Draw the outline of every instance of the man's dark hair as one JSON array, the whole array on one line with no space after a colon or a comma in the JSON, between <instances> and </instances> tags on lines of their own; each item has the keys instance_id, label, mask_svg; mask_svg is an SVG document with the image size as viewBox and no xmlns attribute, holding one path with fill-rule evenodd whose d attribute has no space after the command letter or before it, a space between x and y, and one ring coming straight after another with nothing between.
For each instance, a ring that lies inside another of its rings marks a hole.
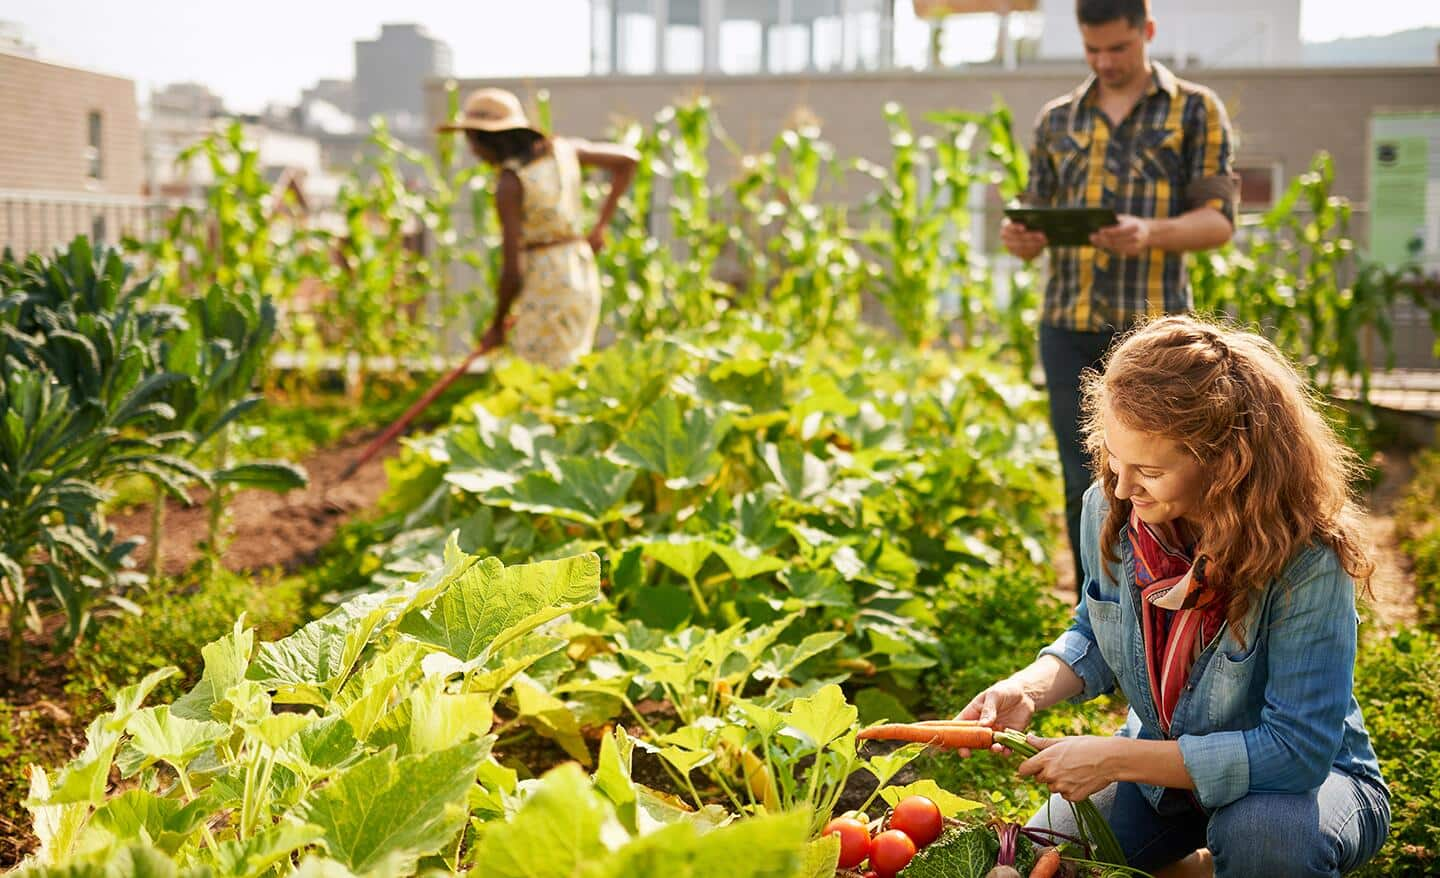
<instances>
[{"instance_id":1,"label":"man's dark hair","mask_svg":"<svg viewBox=\"0 0 1440 878\"><path fill-rule=\"evenodd\" d=\"M1143 27L1149 16L1149 0L1077 0L1076 7L1077 17L1081 25L1096 26L1123 19L1131 26L1138 29Z\"/></svg>"},{"instance_id":2,"label":"man's dark hair","mask_svg":"<svg viewBox=\"0 0 1440 878\"><path fill-rule=\"evenodd\" d=\"M519 159L523 162L528 162L536 153L536 145L545 138L538 133L527 129L517 129L492 132L473 130L466 130L467 136L474 142L485 144L501 163L514 159Z\"/></svg>"}]
</instances>

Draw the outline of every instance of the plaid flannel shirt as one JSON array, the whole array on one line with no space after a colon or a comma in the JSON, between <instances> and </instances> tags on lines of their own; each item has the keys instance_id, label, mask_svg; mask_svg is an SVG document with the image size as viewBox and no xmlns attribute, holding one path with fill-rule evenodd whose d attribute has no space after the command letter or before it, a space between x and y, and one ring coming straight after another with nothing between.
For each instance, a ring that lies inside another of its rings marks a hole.
<instances>
[{"instance_id":1,"label":"plaid flannel shirt","mask_svg":"<svg viewBox=\"0 0 1440 878\"><path fill-rule=\"evenodd\" d=\"M1123 122L1113 127L1100 108L1093 75L1074 91L1049 103L1039 114L1025 202L1033 206L1111 207L1118 213L1150 218L1173 217L1206 205L1220 210L1233 225L1238 198L1238 179L1233 170L1234 139L1224 105L1210 89L1175 77L1168 69L1154 62L1150 88ZM1188 311L1193 306L1183 253L1152 249L1137 257L1125 257L1092 247L1049 247L1050 263L1042 320L1051 326L1082 331L1122 329L1141 316Z\"/></svg>"}]
</instances>

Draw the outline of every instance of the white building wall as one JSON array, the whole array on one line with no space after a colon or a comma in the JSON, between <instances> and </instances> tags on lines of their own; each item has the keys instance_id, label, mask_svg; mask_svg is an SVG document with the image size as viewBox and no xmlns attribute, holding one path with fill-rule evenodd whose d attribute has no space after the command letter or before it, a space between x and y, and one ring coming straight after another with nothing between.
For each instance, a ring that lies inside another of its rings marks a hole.
<instances>
[{"instance_id":1,"label":"white building wall","mask_svg":"<svg viewBox=\"0 0 1440 878\"><path fill-rule=\"evenodd\" d=\"M1152 16L1158 25L1150 54L1161 59L1178 59L1175 67L1193 63L1208 67L1255 67L1296 66L1301 63L1300 0L1152 0ZM1045 24L1038 51L1042 60L1072 60L1083 57L1083 45L1075 18L1075 0L1039 0Z\"/></svg>"}]
</instances>

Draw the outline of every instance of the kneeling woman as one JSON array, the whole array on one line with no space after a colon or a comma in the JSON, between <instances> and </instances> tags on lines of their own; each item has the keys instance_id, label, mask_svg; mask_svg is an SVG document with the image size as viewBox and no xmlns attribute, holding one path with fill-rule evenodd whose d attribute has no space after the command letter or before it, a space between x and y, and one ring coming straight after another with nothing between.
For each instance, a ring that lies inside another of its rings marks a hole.
<instances>
[{"instance_id":1,"label":"kneeling woman","mask_svg":"<svg viewBox=\"0 0 1440 878\"><path fill-rule=\"evenodd\" d=\"M1389 799L1352 685L1357 645L1356 583L1366 589L1373 566L1362 547L1362 516L1348 492L1358 464L1316 408L1301 377L1267 339L1183 317L1168 317L1135 330L1111 353L1103 375L1090 375L1084 390L1087 442L1099 480L1085 496L1082 528L1083 594L1071 625L1033 664L978 694L959 715L998 727L1026 728L1035 712L1066 698L1082 701L1119 688L1131 706L1126 727L1115 737L1031 738L1043 750L1020 766L1055 794L1031 824L1073 831L1068 801L1094 796L1134 867L1169 875L1333 876L1356 869L1376 853L1389 830Z\"/></svg>"}]
</instances>

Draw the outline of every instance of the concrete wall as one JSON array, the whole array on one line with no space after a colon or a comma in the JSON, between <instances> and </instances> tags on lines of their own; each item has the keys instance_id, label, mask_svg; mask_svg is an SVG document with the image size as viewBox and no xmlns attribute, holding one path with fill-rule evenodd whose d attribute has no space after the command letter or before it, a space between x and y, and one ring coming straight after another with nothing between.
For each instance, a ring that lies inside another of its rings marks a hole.
<instances>
[{"instance_id":1,"label":"concrete wall","mask_svg":"<svg viewBox=\"0 0 1440 878\"><path fill-rule=\"evenodd\" d=\"M1034 118L1045 101L1074 88L1088 71L1079 64L1017 71L903 72L840 74L818 76L644 77L594 77L461 81L461 91L487 84L511 89L529 102L541 88L549 91L556 125L562 133L603 138L619 119L646 119L669 103L701 92L710 96L725 131L746 150L761 150L799 110L814 114L841 158L864 157L883 162L890 151L881 109L888 100L900 103L923 130L924 112L949 109L985 109L997 96L1010 106L1028 144ZM1214 88L1227 105L1240 142L1239 162L1250 167L1276 167L1284 179L1305 172L1317 150L1330 150L1337 165L1337 191L1362 206L1366 196L1368 119L1377 108L1440 108L1440 66L1415 68L1337 68L1193 69L1186 76ZM445 115L444 82L432 79L426 86L427 116L433 123ZM716 153L717 172L735 169L728 154Z\"/></svg>"},{"instance_id":2,"label":"concrete wall","mask_svg":"<svg viewBox=\"0 0 1440 878\"><path fill-rule=\"evenodd\" d=\"M0 189L20 189L98 195L139 196L143 183L142 140L134 81L0 52ZM101 176L97 179L90 176L88 115L94 110L102 113Z\"/></svg>"}]
</instances>

